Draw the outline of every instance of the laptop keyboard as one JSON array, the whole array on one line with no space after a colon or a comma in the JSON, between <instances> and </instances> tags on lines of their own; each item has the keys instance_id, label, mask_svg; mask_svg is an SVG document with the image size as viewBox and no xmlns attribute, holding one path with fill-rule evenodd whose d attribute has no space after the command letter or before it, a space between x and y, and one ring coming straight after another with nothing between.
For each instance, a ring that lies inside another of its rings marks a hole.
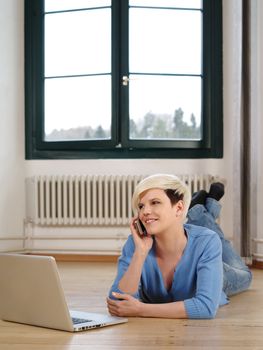
<instances>
[{"instance_id":1,"label":"laptop keyboard","mask_svg":"<svg viewBox=\"0 0 263 350\"><path fill-rule=\"evenodd\" d=\"M79 318L72 317L74 318L72 318L73 324L78 324L88 322L92 322L92 320L85 319Z\"/></svg>"}]
</instances>

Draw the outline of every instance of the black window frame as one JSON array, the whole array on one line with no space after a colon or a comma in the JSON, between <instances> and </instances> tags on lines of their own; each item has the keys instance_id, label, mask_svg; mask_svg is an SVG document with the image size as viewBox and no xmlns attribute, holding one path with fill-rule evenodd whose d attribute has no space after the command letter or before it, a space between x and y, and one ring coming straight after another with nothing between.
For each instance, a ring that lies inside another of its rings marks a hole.
<instances>
[{"instance_id":1,"label":"black window frame","mask_svg":"<svg viewBox=\"0 0 263 350\"><path fill-rule=\"evenodd\" d=\"M112 33L117 36L119 40L113 41L112 54L112 61L114 65L112 72L112 88L116 97L113 103L112 111L114 115L112 131L113 140L89 141L67 141L51 142L43 141L44 117L44 24L43 16L44 6L44 0L25 0L25 125L26 159L78 159L125 158L129 159L136 158L223 158L223 120L222 31L222 0L203 0L203 92L202 96L203 116L203 139L199 141L172 141L160 142L157 149L143 140L134 140L126 145L122 135L127 134L128 125L128 118L124 118L124 122L119 123L121 113L128 104L128 96L127 89L121 89L120 77L126 75L128 58L123 56L121 58L116 54L121 46L127 46L127 31L117 19L122 17L123 23L128 20L128 0L112 0Z\"/></svg>"}]
</instances>

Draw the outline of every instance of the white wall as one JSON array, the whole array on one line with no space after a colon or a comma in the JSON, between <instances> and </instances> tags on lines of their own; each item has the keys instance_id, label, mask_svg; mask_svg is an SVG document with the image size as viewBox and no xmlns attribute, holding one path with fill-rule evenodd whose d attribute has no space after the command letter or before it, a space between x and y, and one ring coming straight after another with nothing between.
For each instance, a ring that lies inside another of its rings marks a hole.
<instances>
[{"instance_id":1,"label":"white wall","mask_svg":"<svg viewBox=\"0 0 263 350\"><path fill-rule=\"evenodd\" d=\"M1 238L8 236L11 240L0 240L1 249L20 249L22 240L14 240L17 236L21 236L23 232L24 204L24 180L25 172L24 149L24 80L23 17L23 1L17 0L6 1L0 0L0 21L1 25L0 38L0 146L0 235Z\"/></svg>"},{"instance_id":2,"label":"white wall","mask_svg":"<svg viewBox=\"0 0 263 350\"><path fill-rule=\"evenodd\" d=\"M227 181L226 194L223 201L222 225L228 236L235 239L235 234L233 217L235 205L233 201L233 189L236 180L234 174L236 164L234 139L236 131L236 126L233 121L239 114L238 103L233 103L237 97L239 93L236 75L237 65L235 51L232 47L238 33L237 26L233 25L233 9L237 1L231 0L224 0L224 133L224 159L172 160L147 160L143 159L133 160L56 160L24 161L24 93L23 88L24 84L23 16L23 0L0 0L0 21L2 29L0 33L0 46L1 50L0 61L0 136L1 143L0 154L1 167L0 172L1 185L0 208L0 238L7 235L10 239L23 234L23 220L25 216L25 205L24 182L25 177L37 174L123 174L148 174L157 172L180 173L208 173L223 176ZM0 240L1 247L7 249L19 249L20 241L10 240Z\"/></svg>"}]
</instances>

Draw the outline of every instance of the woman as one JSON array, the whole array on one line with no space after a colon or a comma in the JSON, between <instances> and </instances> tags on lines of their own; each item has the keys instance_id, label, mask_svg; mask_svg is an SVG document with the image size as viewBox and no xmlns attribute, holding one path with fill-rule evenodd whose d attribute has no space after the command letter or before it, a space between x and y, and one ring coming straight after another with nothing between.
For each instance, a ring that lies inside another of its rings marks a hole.
<instances>
[{"instance_id":1,"label":"woman","mask_svg":"<svg viewBox=\"0 0 263 350\"><path fill-rule=\"evenodd\" d=\"M189 210L190 194L187 186L176 176L164 174L156 174L146 178L137 185L132 200L133 210L139 214L132 219L130 227L132 233L125 244L118 262L118 273L110 291L107 301L109 311L111 315L122 316L159 317L170 318L214 318L219 306L228 303L227 296L247 289L251 281L251 273L241 259L234 251L229 242L224 239L223 233L215 221L218 216L221 207L218 201L224 193L224 188L222 184L216 183L211 186L209 194L202 190L194 195ZM141 235L138 231L137 226L138 218L146 229L146 234ZM188 223L184 223L188 212Z\"/></svg>"}]
</instances>

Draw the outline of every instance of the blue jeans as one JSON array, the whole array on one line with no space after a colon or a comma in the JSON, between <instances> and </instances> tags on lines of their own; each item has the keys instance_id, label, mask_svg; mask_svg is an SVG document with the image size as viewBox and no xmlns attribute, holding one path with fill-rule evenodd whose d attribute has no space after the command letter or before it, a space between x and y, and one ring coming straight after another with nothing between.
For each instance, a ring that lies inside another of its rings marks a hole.
<instances>
[{"instance_id":1,"label":"blue jeans","mask_svg":"<svg viewBox=\"0 0 263 350\"><path fill-rule=\"evenodd\" d=\"M246 290L250 285L252 278L252 273L234 249L229 241L224 238L224 234L216 221L219 215L221 208L221 204L217 200L207 197L205 205L199 204L194 205L188 212L187 217L188 219L187 223L206 227L216 232L220 237L222 244L223 279L223 290L227 296L233 295Z\"/></svg>"}]
</instances>

